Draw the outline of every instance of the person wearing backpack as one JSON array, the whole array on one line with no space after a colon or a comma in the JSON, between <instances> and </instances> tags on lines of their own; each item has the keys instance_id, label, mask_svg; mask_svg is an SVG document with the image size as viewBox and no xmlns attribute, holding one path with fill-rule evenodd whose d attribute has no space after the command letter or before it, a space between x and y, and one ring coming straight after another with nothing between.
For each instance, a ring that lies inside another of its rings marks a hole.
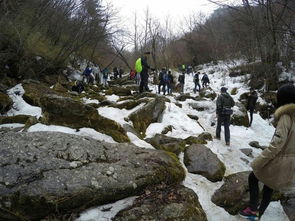
<instances>
[{"instance_id":1,"label":"person wearing backpack","mask_svg":"<svg viewBox=\"0 0 295 221\"><path fill-rule=\"evenodd\" d=\"M88 65L87 65L82 75L83 77L82 81L84 82L86 78L86 82L87 84L91 83L92 78L91 80L92 75L91 77L92 73L92 68Z\"/></svg>"},{"instance_id":2,"label":"person wearing backpack","mask_svg":"<svg viewBox=\"0 0 295 221\"><path fill-rule=\"evenodd\" d=\"M258 98L257 93L255 90L250 90L250 95L248 96L247 103L247 110L249 110L250 114L250 122L249 127L251 127L253 119L253 115L255 107L256 107L256 103Z\"/></svg>"},{"instance_id":3,"label":"person wearing backpack","mask_svg":"<svg viewBox=\"0 0 295 221\"><path fill-rule=\"evenodd\" d=\"M106 68L104 68L102 72L103 74L103 86L105 86L105 87L109 84L107 83L108 77L109 76L108 69Z\"/></svg>"},{"instance_id":4,"label":"person wearing backpack","mask_svg":"<svg viewBox=\"0 0 295 221\"><path fill-rule=\"evenodd\" d=\"M181 89L180 89L182 94L183 92L184 94L184 90L185 78L185 72L184 70L180 76L179 74L178 81L180 83L181 87Z\"/></svg>"},{"instance_id":5,"label":"person wearing backpack","mask_svg":"<svg viewBox=\"0 0 295 221\"><path fill-rule=\"evenodd\" d=\"M227 89L226 87L222 87L221 89L221 93L218 97L216 103L217 124L216 133L216 139L220 139L221 127L222 123L224 125L225 141L227 146L231 145L230 144L230 132L229 128L230 124L230 117L233 112L233 110L231 109L234 105L235 103L232 97L227 93Z\"/></svg>"},{"instance_id":6,"label":"person wearing backpack","mask_svg":"<svg viewBox=\"0 0 295 221\"><path fill-rule=\"evenodd\" d=\"M248 177L250 199L249 206L243 210L239 212L239 215L246 219L255 220L260 220L271 200L272 194L274 190L279 191L282 193L291 191L294 192L295 186L295 109L295 86L292 84L285 84L278 89L277 96L277 109L274 115L276 125L276 129L269 145L259 156L255 158L251 165L253 170ZM264 183L262 194L262 201L259 203L259 182Z\"/></svg>"},{"instance_id":7,"label":"person wearing backpack","mask_svg":"<svg viewBox=\"0 0 295 221\"><path fill-rule=\"evenodd\" d=\"M148 73L148 69L150 69L150 67L147 62L147 56L142 56L141 58L137 59L136 64L136 69L137 73L140 73L140 81L139 92L142 93L145 88L145 91L149 91L148 84L148 80L149 76Z\"/></svg>"},{"instance_id":8,"label":"person wearing backpack","mask_svg":"<svg viewBox=\"0 0 295 221\"><path fill-rule=\"evenodd\" d=\"M162 68L161 72L159 74L159 81L158 90L158 94L160 94L161 88L162 85L163 94L165 95L166 91L166 86L168 83L168 74L166 68Z\"/></svg>"},{"instance_id":9,"label":"person wearing backpack","mask_svg":"<svg viewBox=\"0 0 295 221\"><path fill-rule=\"evenodd\" d=\"M200 72L197 72L194 76L193 80L194 80L195 87L194 88L194 93L196 93L197 89L197 85L199 87L198 91L200 91L201 87L199 81L199 76Z\"/></svg>"},{"instance_id":10,"label":"person wearing backpack","mask_svg":"<svg viewBox=\"0 0 295 221\"><path fill-rule=\"evenodd\" d=\"M208 87L209 83L210 83L208 75L205 73L204 72L202 79L201 78L202 82L202 87L205 88L203 87Z\"/></svg>"},{"instance_id":11,"label":"person wearing backpack","mask_svg":"<svg viewBox=\"0 0 295 221\"><path fill-rule=\"evenodd\" d=\"M168 72L168 81L167 86L168 94L172 94L174 82L173 76L170 70Z\"/></svg>"}]
</instances>

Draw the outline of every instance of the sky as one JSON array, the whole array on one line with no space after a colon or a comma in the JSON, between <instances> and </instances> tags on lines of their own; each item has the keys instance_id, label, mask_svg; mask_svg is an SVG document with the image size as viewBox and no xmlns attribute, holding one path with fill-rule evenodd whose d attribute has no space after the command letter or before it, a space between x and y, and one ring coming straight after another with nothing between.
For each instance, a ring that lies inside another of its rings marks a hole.
<instances>
[{"instance_id":1,"label":"sky","mask_svg":"<svg viewBox=\"0 0 295 221\"><path fill-rule=\"evenodd\" d=\"M116 9L118 12L118 17L123 24L130 28L132 26L135 12L143 17L144 17L144 11L148 8L153 18L154 18L162 22L164 22L168 15L170 17L173 24L174 28L178 29L181 24L183 24L184 18L189 16L194 13L198 14L200 12L207 16L211 14L218 6L212 3L207 0L147 0L108 0Z\"/></svg>"}]
</instances>

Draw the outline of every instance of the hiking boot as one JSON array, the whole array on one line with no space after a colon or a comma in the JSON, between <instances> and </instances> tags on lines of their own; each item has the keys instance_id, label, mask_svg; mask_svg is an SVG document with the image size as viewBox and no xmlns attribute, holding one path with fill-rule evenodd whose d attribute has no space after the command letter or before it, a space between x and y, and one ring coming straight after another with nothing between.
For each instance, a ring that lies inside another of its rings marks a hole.
<instances>
[{"instance_id":1,"label":"hiking boot","mask_svg":"<svg viewBox=\"0 0 295 221\"><path fill-rule=\"evenodd\" d=\"M230 146L230 142L226 142L226 145L229 146Z\"/></svg>"},{"instance_id":2,"label":"hiking boot","mask_svg":"<svg viewBox=\"0 0 295 221\"><path fill-rule=\"evenodd\" d=\"M249 207L247 207L247 208L239 212L239 215L242 217L253 221L260 220L259 218L259 214L258 211L254 211Z\"/></svg>"},{"instance_id":3,"label":"hiking boot","mask_svg":"<svg viewBox=\"0 0 295 221\"><path fill-rule=\"evenodd\" d=\"M221 138L217 136L216 136L213 138L220 140Z\"/></svg>"}]
</instances>

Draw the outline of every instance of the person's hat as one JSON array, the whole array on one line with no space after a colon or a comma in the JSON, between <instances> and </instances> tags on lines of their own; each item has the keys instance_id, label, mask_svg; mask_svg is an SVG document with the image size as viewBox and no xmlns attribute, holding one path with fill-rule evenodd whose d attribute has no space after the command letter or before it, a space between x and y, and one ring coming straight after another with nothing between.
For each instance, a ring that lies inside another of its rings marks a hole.
<instances>
[{"instance_id":1,"label":"person's hat","mask_svg":"<svg viewBox=\"0 0 295 221\"><path fill-rule=\"evenodd\" d=\"M289 83L282 86L278 89L277 96L277 105L278 107L282 106L286 104L294 103L295 105L295 86L293 84Z\"/></svg>"},{"instance_id":2,"label":"person's hat","mask_svg":"<svg viewBox=\"0 0 295 221\"><path fill-rule=\"evenodd\" d=\"M221 87L221 92L226 92L228 88L224 87Z\"/></svg>"}]
</instances>

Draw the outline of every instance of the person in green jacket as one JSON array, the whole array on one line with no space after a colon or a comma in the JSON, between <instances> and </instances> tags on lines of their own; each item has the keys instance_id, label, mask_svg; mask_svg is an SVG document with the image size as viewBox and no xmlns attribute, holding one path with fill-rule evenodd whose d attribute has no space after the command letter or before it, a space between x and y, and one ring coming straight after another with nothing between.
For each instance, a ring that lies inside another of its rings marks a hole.
<instances>
[{"instance_id":1,"label":"person in green jacket","mask_svg":"<svg viewBox=\"0 0 295 221\"><path fill-rule=\"evenodd\" d=\"M229 128L230 124L230 117L233 112L233 110L231 109L234 105L235 103L232 97L227 93L227 89L226 87L222 87L221 89L221 93L218 97L216 103L217 124L216 133L216 139L220 139L221 128L222 122L224 126L225 136L226 145L230 146L230 132Z\"/></svg>"}]
</instances>

